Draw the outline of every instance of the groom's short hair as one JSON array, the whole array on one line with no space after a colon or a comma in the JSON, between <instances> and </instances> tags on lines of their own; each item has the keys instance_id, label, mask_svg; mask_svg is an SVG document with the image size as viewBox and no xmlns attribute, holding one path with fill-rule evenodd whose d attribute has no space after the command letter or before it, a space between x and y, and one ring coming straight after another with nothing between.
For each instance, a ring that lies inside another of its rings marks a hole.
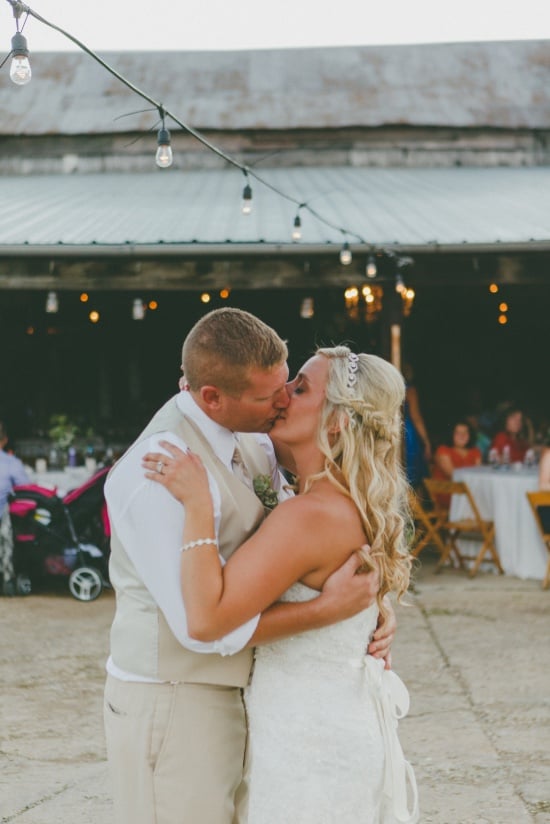
<instances>
[{"instance_id":1,"label":"groom's short hair","mask_svg":"<svg viewBox=\"0 0 550 824\"><path fill-rule=\"evenodd\" d=\"M236 308L225 308L212 311L201 318L190 331L184 342L182 350L182 367L185 380L192 391L198 391L202 386L213 385L230 395L239 396L249 385L251 368L269 371L287 361L288 351L286 344L274 330L254 315Z\"/></svg>"}]
</instances>

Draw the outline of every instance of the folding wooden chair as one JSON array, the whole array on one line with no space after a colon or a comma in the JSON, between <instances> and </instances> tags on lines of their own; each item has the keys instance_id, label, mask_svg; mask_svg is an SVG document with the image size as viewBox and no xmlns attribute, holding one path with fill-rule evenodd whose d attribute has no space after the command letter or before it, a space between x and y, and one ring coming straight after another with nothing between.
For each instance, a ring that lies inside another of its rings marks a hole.
<instances>
[{"instance_id":1,"label":"folding wooden chair","mask_svg":"<svg viewBox=\"0 0 550 824\"><path fill-rule=\"evenodd\" d=\"M474 561L469 571L470 577L474 577L483 561L494 563L500 574L504 572L494 543L495 535L494 522L482 518L471 491L465 482L430 479L425 479L424 483L434 505L434 511L443 513L447 512L446 507L442 504L442 500L448 500L449 496L458 495L465 496L469 509L469 516L453 521L447 513L447 519L442 528L446 537L446 551L444 556L440 559L439 566L446 562L453 550L461 567L465 568L464 561ZM457 538L463 538L481 541L482 545L477 555L465 556L457 544Z\"/></svg>"},{"instance_id":2,"label":"folding wooden chair","mask_svg":"<svg viewBox=\"0 0 550 824\"><path fill-rule=\"evenodd\" d=\"M538 527L542 539L550 555L550 491L537 491L535 492L527 492L526 494ZM542 589L547 589L550 583L550 556L545 575L542 585ZM542 518L541 508L547 509Z\"/></svg>"},{"instance_id":3,"label":"folding wooden chair","mask_svg":"<svg viewBox=\"0 0 550 824\"><path fill-rule=\"evenodd\" d=\"M417 493L411 490L409 496L409 504L415 524L415 533L411 549L411 555L416 558L427 545L434 545L439 552L441 557L447 554L447 550L440 534L440 530L446 518L442 520L441 515L432 510L425 509Z\"/></svg>"}]
</instances>

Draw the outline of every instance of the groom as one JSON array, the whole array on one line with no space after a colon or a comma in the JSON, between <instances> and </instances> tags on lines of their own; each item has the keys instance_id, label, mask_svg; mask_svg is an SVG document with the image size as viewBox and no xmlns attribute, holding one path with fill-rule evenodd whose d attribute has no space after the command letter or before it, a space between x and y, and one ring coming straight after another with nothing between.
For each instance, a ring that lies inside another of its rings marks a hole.
<instances>
[{"instance_id":1,"label":"groom","mask_svg":"<svg viewBox=\"0 0 550 824\"><path fill-rule=\"evenodd\" d=\"M116 612L113 620L104 707L107 748L113 783L117 824L243 824L246 820L246 721L241 693L251 674L252 646L340 621L372 604L379 585L375 576L354 576L356 563L352 560L330 578L319 598L300 604L277 604L218 641L204 644L189 637L179 583L179 553L183 529L184 509L162 486L146 480L140 462L147 451L161 451L158 440L165 439L199 454L209 470L221 554L226 558L255 531L264 516L264 508L242 475L243 462L249 478L267 474L281 499L285 494L271 443L265 434L289 403L287 347L272 329L250 314L237 309L219 309L204 316L192 329L184 342L182 359L187 388L164 405L111 472L105 488L112 528L111 580L116 592ZM377 632L377 642L368 649L381 657L388 652L394 624Z\"/></svg>"}]
</instances>

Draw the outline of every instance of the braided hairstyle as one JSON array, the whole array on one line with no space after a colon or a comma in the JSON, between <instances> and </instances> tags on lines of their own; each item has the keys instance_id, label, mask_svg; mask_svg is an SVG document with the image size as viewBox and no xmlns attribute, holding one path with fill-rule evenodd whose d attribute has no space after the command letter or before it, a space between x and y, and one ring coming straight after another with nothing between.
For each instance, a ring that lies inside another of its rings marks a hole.
<instances>
[{"instance_id":1,"label":"braided hairstyle","mask_svg":"<svg viewBox=\"0 0 550 824\"><path fill-rule=\"evenodd\" d=\"M324 456L324 470L308 480L308 488L317 478L326 477L354 501L361 518L367 541L371 548L369 555L364 556L366 570L376 564L380 572L381 586L378 598L381 610L383 596L392 590L400 598L408 588L412 560L407 547L406 533L411 521L408 505L409 488L402 467L402 409L406 388L401 374L393 365L379 357L368 354L354 355L346 345L332 348L321 348L315 353L329 359L329 368L325 401L320 417L318 444Z\"/></svg>"}]
</instances>

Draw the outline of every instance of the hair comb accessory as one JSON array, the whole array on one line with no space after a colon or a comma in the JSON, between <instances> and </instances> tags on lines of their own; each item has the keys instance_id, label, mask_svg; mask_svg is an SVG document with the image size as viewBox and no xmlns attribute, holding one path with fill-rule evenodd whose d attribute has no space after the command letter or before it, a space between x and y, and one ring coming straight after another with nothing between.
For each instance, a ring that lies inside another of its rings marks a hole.
<instances>
[{"instance_id":1,"label":"hair comb accessory","mask_svg":"<svg viewBox=\"0 0 550 824\"><path fill-rule=\"evenodd\" d=\"M353 389L357 382L357 374L359 360L359 356L351 351L348 355L348 366L347 389Z\"/></svg>"}]
</instances>

